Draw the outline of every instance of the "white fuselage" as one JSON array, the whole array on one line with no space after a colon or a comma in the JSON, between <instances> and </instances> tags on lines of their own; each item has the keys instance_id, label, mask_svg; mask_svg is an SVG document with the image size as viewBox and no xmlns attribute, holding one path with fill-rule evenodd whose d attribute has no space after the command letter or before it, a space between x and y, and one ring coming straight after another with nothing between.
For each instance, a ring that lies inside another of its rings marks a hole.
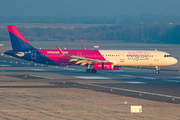
<instances>
[{"instance_id":1,"label":"white fuselage","mask_svg":"<svg viewBox=\"0 0 180 120\"><path fill-rule=\"evenodd\" d=\"M176 64L178 62L176 58L172 57L171 56L170 54L165 52L159 51L151 51L133 50L99 50L99 52L103 55L105 59L113 63L114 63L115 66L166 66Z\"/></svg>"}]
</instances>

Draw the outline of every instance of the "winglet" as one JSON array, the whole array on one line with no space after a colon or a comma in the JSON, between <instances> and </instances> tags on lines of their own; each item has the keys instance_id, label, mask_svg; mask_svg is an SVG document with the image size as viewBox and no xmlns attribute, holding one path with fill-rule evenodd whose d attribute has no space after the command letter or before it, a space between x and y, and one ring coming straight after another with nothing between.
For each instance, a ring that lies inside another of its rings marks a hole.
<instances>
[{"instance_id":1,"label":"winglet","mask_svg":"<svg viewBox=\"0 0 180 120\"><path fill-rule=\"evenodd\" d=\"M60 54L64 55L63 51L57 46L56 46L60 53Z\"/></svg>"},{"instance_id":2,"label":"winglet","mask_svg":"<svg viewBox=\"0 0 180 120\"><path fill-rule=\"evenodd\" d=\"M87 49L83 46L82 45L83 50L85 50Z\"/></svg>"}]
</instances>

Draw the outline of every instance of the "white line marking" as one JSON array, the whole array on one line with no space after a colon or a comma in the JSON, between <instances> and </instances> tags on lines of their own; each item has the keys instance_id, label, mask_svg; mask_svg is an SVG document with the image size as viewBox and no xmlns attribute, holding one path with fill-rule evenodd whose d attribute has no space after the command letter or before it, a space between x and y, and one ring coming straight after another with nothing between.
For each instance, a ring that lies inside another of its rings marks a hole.
<instances>
[{"instance_id":1,"label":"white line marking","mask_svg":"<svg viewBox=\"0 0 180 120\"><path fill-rule=\"evenodd\" d=\"M31 75L30 76L42 78L51 79L55 79L53 78L45 77L41 76Z\"/></svg>"},{"instance_id":2,"label":"white line marking","mask_svg":"<svg viewBox=\"0 0 180 120\"><path fill-rule=\"evenodd\" d=\"M45 71L45 69L32 69L30 70L39 71Z\"/></svg>"},{"instance_id":3,"label":"white line marking","mask_svg":"<svg viewBox=\"0 0 180 120\"><path fill-rule=\"evenodd\" d=\"M149 77L138 76L126 75L121 75L119 76L128 77L137 77L147 79L155 79L157 78Z\"/></svg>"},{"instance_id":4,"label":"white line marking","mask_svg":"<svg viewBox=\"0 0 180 120\"><path fill-rule=\"evenodd\" d=\"M72 70L72 68L64 68L68 70Z\"/></svg>"},{"instance_id":5,"label":"white line marking","mask_svg":"<svg viewBox=\"0 0 180 120\"><path fill-rule=\"evenodd\" d=\"M4 67L9 66L11 65L0 65L0 66Z\"/></svg>"},{"instance_id":6,"label":"white line marking","mask_svg":"<svg viewBox=\"0 0 180 120\"><path fill-rule=\"evenodd\" d=\"M106 77L93 76L74 76L72 77L83 79L111 79Z\"/></svg>"},{"instance_id":7,"label":"white line marking","mask_svg":"<svg viewBox=\"0 0 180 120\"><path fill-rule=\"evenodd\" d=\"M131 75L121 75L119 76L128 77L134 77Z\"/></svg>"},{"instance_id":8,"label":"white line marking","mask_svg":"<svg viewBox=\"0 0 180 120\"><path fill-rule=\"evenodd\" d=\"M167 80L165 81L176 82L180 82L180 81L176 80Z\"/></svg>"},{"instance_id":9,"label":"white line marking","mask_svg":"<svg viewBox=\"0 0 180 120\"><path fill-rule=\"evenodd\" d=\"M165 97L171 98L175 98L180 99L180 97L176 96L167 95L163 94L153 93L141 91L134 90L121 88L111 87L104 86L100 85L91 84L87 84L79 82L77 83L82 84L83 84L91 86L99 87L104 88L113 89L125 91L132 92L139 93L143 94L141 93L145 94L154 95Z\"/></svg>"},{"instance_id":10,"label":"white line marking","mask_svg":"<svg viewBox=\"0 0 180 120\"><path fill-rule=\"evenodd\" d=\"M139 81L135 82L137 81L134 81L130 82L125 82L125 83L138 84L147 84L144 82L137 82Z\"/></svg>"},{"instance_id":11,"label":"white line marking","mask_svg":"<svg viewBox=\"0 0 180 120\"><path fill-rule=\"evenodd\" d=\"M149 77L142 77L145 79L155 79L157 78Z\"/></svg>"}]
</instances>

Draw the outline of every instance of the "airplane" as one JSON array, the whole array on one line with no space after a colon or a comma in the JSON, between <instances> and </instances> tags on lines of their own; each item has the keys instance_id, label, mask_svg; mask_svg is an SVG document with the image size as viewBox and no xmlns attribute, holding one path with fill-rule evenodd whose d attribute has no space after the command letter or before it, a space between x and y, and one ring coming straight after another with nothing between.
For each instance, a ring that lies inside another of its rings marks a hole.
<instances>
[{"instance_id":1,"label":"airplane","mask_svg":"<svg viewBox=\"0 0 180 120\"><path fill-rule=\"evenodd\" d=\"M87 66L86 73L96 73L98 69L99 70L104 71L116 70L120 70L121 66L155 66L157 75L159 72L159 67L162 66L167 66L176 64L178 61L176 58L172 57L169 53L161 51L153 50L155 51L137 50L88 50L84 47L84 45L82 50L73 50L61 49L57 46L56 45L57 49L37 49L31 46L30 44L20 32L14 25L7 25L11 42L12 48L12 50L7 50L9 51L4 52L4 54L18 58L26 60L43 64L54 65L74 65Z\"/></svg>"}]
</instances>

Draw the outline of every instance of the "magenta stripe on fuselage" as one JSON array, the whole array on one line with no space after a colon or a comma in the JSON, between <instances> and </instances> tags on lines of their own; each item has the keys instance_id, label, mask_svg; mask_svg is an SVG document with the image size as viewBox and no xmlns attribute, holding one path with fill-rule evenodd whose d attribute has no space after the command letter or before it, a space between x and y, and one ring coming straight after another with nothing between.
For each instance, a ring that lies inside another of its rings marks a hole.
<instances>
[{"instance_id":1,"label":"magenta stripe on fuselage","mask_svg":"<svg viewBox=\"0 0 180 120\"><path fill-rule=\"evenodd\" d=\"M60 54L59 50L51 49L38 49L39 52L51 60L55 62L60 65L75 64L75 62L69 62L69 57L62 56L62 54ZM72 56L77 56L91 59L100 60L106 60L101 54L98 50L62 50L65 55Z\"/></svg>"}]
</instances>

